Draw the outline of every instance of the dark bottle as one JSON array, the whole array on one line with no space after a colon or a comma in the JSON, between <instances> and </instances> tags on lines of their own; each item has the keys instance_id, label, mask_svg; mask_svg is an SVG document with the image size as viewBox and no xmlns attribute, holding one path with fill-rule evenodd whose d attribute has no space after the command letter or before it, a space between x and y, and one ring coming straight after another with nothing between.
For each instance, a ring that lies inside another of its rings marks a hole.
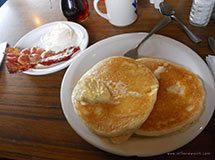
<instances>
[{"instance_id":1,"label":"dark bottle","mask_svg":"<svg viewBox=\"0 0 215 160\"><path fill-rule=\"evenodd\" d=\"M87 0L61 0L61 8L64 15L66 17L68 21L71 21L80 22L86 19L89 15L89 6Z\"/></svg>"}]
</instances>

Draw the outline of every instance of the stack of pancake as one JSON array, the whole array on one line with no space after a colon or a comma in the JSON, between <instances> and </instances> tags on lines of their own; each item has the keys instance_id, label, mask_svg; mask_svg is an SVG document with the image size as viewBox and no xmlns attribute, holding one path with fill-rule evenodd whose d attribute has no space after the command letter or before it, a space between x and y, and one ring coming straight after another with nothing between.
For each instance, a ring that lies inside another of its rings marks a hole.
<instances>
[{"instance_id":1,"label":"stack of pancake","mask_svg":"<svg viewBox=\"0 0 215 160\"><path fill-rule=\"evenodd\" d=\"M160 136L180 130L198 119L204 107L205 90L202 83L198 76L183 67L166 60L149 58L144 58L136 60L123 57L110 57L99 62L83 75L74 88L72 95L72 101L75 111L91 131L98 135L109 138L113 143L118 144L128 140L128 138L134 134L145 136Z\"/></svg>"}]
</instances>

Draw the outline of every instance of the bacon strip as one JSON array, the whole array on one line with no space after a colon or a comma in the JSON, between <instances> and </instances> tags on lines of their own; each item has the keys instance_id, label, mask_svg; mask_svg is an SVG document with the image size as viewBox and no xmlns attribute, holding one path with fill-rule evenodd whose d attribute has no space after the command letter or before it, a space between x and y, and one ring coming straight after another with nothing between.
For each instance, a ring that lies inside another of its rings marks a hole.
<instances>
[{"instance_id":1,"label":"bacon strip","mask_svg":"<svg viewBox=\"0 0 215 160\"><path fill-rule=\"evenodd\" d=\"M60 52L60 54L54 55L41 60L39 63L40 64L48 66L62 61L65 61L71 58L72 54L73 56L75 52L76 53L80 48L78 46L77 48L73 48L69 50L63 51L65 52Z\"/></svg>"},{"instance_id":2,"label":"bacon strip","mask_svg":"<svg viewBox=\"0 0 215 160\"><path fill-rule=\"evenodd\" d=\"M26 48L22 50L20 50L16 48L7 48L6 51L6 65L10 73L15 73L25 71L31 68L34 68L37 64L41 64L47 66L49 66L53 64L58 63L62 61L65 61L71 58L71 56L75 54L80 49L79 47L73 48L75 47L71 47L58 52L50 51L45 51L44 49L40 48L33 47L31 48Z\"/></svg>"}]
</instances>

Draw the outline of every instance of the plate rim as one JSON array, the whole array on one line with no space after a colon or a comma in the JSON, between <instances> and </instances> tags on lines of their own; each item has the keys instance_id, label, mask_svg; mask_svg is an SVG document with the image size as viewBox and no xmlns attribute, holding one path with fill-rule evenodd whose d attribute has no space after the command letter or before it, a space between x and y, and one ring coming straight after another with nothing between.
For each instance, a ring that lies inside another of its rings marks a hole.
<instances>
[{"instance_id":1,"label":"plate rim","mask_svg":"<svg viewBox=\"0 0 215 160\"><path fill-rule=\"evenodd\" d=\"M167 151L165 151L153 154L144 154L146 153L140 154L125 154L121 152L111 150L104 147L95 143L84 137L82 133L79 132L79 130L75 129L71 123L69 119L63 104L63 97L64 93L63 92L63 88L65 84L66 79L71 67L72 67L72 64L71 64L66 71L61 84L60 98L61 102L61 106L65 117L66 117L67 121L76 133L83 139L92 145L104 151L114 154L122 156L132 156L145 157L159 155L172 151L173 151L185 145L190 142L198 136L203 130L207 125L212 117L215 108L214 104L212 109L213 111L209 117L210 117L205 124L202 130L199 131L199 133L191 138L188 139L186 143L179 145L175 146L175 147L170 149ZM85 54L83 55L87 56L87 54L90 54L89 51L92 48L103 43L105 43L105 41L109 41L110 39L119 38L125 37L133 34L134 35L139 35L137 34L145 35L148 33L146 32L133 32L131 33L127 33L115 35L104 39L99 41L95 43L89 47L84 51ZM171 41L180 45L181 46L185 47L185 48L190 50L194 53L195 53L196 58L204 63L204 65L206 65L207 69L209 72L210 77L208 78L212 80L213 84L211 84L213 87L213 91L215 94L215 83L212 74L210 70L206 64L199 55L194 51L190 48L184 44L176 40L169 37L158 34L154 34L157 36L161 36L162 38L166 38Z\"/></svg>"},{"instance_id":2,"label":"plate rim","mask_svg":"<svg viewBox=\"0 0 215 160\"><path fill-rule=\"evenodd\" d=\"M34 34L40 30L45 29L43 28L50 27L58 23L64 23L70 25L68 26L73 26L77 27L81 30L83 31L84 39L85 42L84 43L82 49L81 49L73 56L68 60L64 62L59 64L60 65L66 63L68 63L63 66L57 67L57 65L50 67L42 69L32 69L25 71L22 72L22 73L30 75L38 76L51 74L62 70L67 67L72 63L74 58L77 57L82 54L82 53L87 47L89 43L89 35L86 29L81 25L77 23L69 21L52 21L54 22L46 23L31 30L25 34L18 40L14 46L15 47L19 47L20 43L28 37L33 34ZM37 71L39 70L44 70L42 71ZM56 67L56 68L52 69L54 68L52 67ZM37 72L34 72L35 71Z\"/></svg>"}]
</instances>

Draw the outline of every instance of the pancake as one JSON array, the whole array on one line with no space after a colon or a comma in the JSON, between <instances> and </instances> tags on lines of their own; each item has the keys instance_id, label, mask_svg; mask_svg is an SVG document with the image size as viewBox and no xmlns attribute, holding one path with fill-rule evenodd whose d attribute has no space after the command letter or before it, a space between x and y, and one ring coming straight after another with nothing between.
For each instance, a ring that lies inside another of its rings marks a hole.
<instances>
[{"instance_id":1,"label":"pancake","mask_svg":"<svg viewBox=\"0 0 215 160\"><path fill-rule=\"evenodd\" d=\"M105 137L114 138L118 136L122 136L129 133L126 139L132 135L135 130L141 126L143 122L147 119L153 108L157 95L158 87L159 87L157 79L150 69L132 59L123 57L111 57L101 61L94 66L87 72L85 73L77 83L72 93L72 102L75 111L91 131L97 134Z\"/></svg>"},{"instance_id":2,"label":"pancake","mask_svg":"<svg viewBox=\"0 0 215 160\"><path fill-rule=\"evenodd\" d=\"M119 136L111 137L110 140L113 144L120 144L127 141L133 134L133 131L127 131L129 132L125 132Z\"/></svg>"},{"instance_id":3,"label":"pancake","mask_svg":"<svg viewBox=\"0 0 215 160\"><path fill-rule=\"evenodd\" d=\"M157 78L159 82L159 89L156 103L149 117L135 133L139 135L150 136L159 136L173 132L179 130L197 120L201 114L203 110L204 106L205 93L203 85L201 81L198 76L183 67L166 60L161 59L144 58L137 60L145 65L153 71Z\"/></svg>"}]
</instances>

